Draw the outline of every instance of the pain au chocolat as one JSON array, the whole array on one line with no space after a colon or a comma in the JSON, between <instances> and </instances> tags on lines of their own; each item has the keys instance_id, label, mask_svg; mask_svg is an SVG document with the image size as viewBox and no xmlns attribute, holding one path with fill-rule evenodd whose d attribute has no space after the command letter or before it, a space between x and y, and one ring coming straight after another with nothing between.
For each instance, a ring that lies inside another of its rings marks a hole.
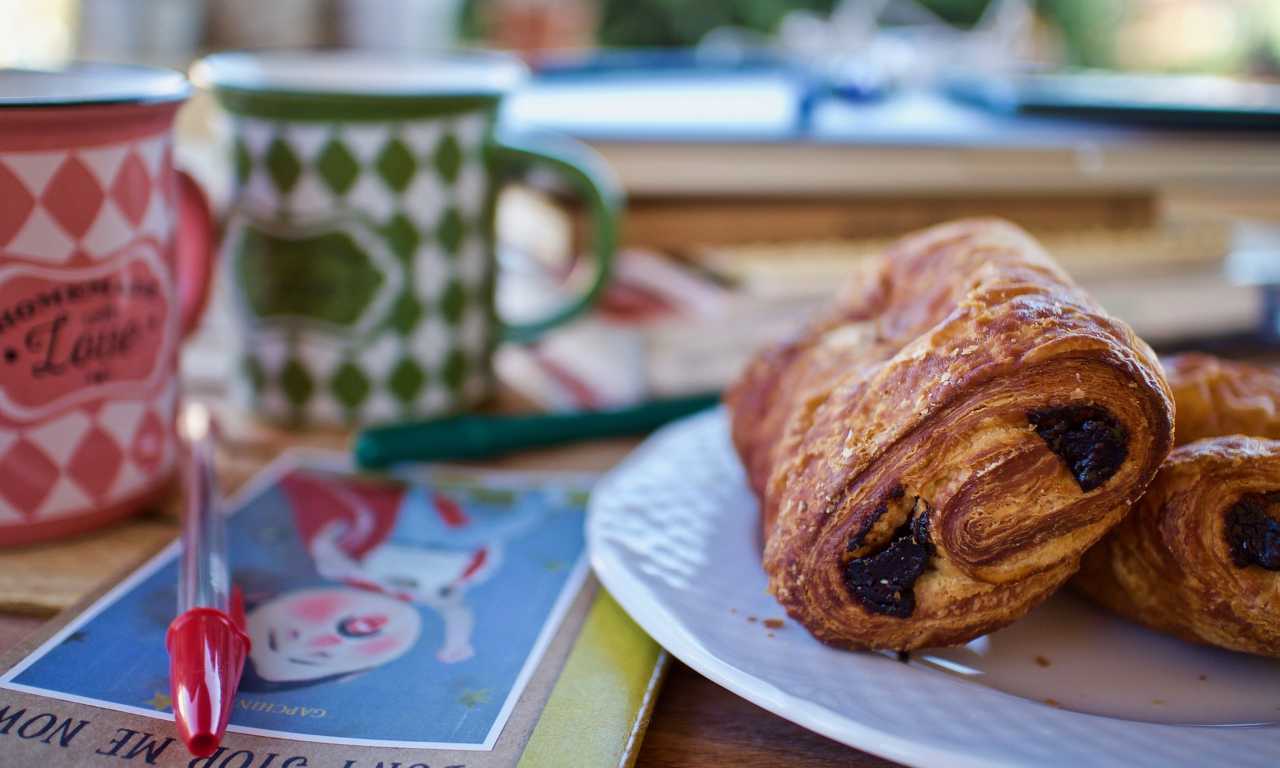
<instances>
[{"instance_id":1,"label":"pain au chocolat","mask_svg":"<svg viewBox=\"0 0 1280 768\"><path fill-rule=\"evenodd\" d=\"M901 650L960 643L1018 619L1076 572L1082 554L1120 520L1146 487L1172 446L1172 402L1155 355L1126 325L1106 315L1023 230L1002 221L975 220L942 225L907 237L858 271L832 306L801 335L758 354L728 395L734 441L762 507L764 562L772 592L789 613L821 641L847 648Z\"/></svg>"},{"instance_id":2,"label":"pain au chocolat","mask_svg":"<svg viewBox=\"0 0 1280 768\"><path fill-rule=\"evenodd\" d=\"M1087 554L1073 585L1101 605L1148 626L1192 641L1280 658L1280 441L1268 438L1280 438L1280 371L1203 356L1188 355L1168 360L1165 367L1177 407L1177 446L1131 514Z\"/></svg>"}]
</instances>

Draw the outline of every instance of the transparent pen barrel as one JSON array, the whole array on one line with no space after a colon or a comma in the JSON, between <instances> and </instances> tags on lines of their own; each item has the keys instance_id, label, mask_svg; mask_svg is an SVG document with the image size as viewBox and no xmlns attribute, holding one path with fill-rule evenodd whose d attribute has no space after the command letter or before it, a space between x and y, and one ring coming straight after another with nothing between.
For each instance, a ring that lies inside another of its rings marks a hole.
<instances>
[{"instance_id":1,"label":"transparent pen barrel","mask_svg":"<svg viewBox=\"0 0 1280 768\"><path fill-rule=\"evenodd\" d=\"M183 555L181 559L178 600L179 613L200 607L228 611L230 576L226 560L225 525L218 499L212 449L207 439L192 443L189 461L185 469L185 507L183 511Z\"/></svg>"}]
</instances>

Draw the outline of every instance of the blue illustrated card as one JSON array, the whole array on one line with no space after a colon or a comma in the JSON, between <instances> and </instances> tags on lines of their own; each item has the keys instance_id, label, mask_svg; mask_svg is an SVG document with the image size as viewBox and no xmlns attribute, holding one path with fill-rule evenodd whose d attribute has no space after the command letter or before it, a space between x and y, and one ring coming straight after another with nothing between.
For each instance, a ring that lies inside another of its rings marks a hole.
<instances>
[{"instance_id":1,"label":"blue illustrated card","mask_svg":"<svg viewBox=\"0 0 1280 768\"><path fill-rule=\"evenodd\" d=\"M230 730L322 742L430 748L491 749L523 688L585 576L583 517L591 477L583 475L508 473L437 468L395 479L351 474L333 462L286 459L269 469L235 504L227 527L233 578L244 594L252 649L233 711ZM158 717L171 717L164 633L175 612L178 549L175 543L122 583L0 679L6 687Z\"/></svg>"}]
</instances>

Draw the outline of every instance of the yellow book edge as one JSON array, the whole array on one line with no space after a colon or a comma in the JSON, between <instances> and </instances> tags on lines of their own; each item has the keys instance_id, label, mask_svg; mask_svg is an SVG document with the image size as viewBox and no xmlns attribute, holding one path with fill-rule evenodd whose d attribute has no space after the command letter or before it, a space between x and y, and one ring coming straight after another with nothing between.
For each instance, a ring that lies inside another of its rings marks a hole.
<instances>
[{"instance_id":1,"label":"yellow book edge","mask_svg":"<svg viewBox=\"0 0 1280 768\"><path fill-rule=\"evenodd\" d=\"M600 766L613 765L628 768L634 763L669 661L668 654L625 613L604 588L600 587L579 635L518 763L518 768L560 768L571 755L574 764Z\"/></svg>"}]
</instances>

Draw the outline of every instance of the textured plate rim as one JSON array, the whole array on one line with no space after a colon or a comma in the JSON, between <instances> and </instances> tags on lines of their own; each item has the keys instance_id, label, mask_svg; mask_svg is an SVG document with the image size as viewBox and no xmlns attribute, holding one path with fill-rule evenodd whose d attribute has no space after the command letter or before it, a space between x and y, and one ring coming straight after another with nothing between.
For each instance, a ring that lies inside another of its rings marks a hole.
<instances>
[{"instance_id":1,"label":"textured plate rim","mask_svg":"<svg viewBox=\"0 0 1280 768\"><path fill-rule=\"evenodd\" d=\"M909 765L941 765L981 768L997 765L1015 768L1027 764L1015 758L960 752L953 746L941 746L925 740L907 739L810 700L783 691L773 683L736 666L707 649L697 637L686 629L684 621L673 614L651 589L622 564L606 555L614 548L604 542L596 520L609 488L652 454L675 432L689 429L698 421L724 418L724 406L681 419L656 431L596 483L588 506L587 543L590 562L601 583L632 618L672 655L720 686L774 714L842 744ZM1030 715L1057 721L1094 722L1107 729L1122 728L1149 738L1162 734L1173 737L1207 730L1201 726L1181 726L1124 720L1068 710L1046 708L1022 697L994 688L978 686L983 693L1009 700L1010 707L1025 708ZM973 684L949 679L959 695L980 695ZM1109 750L1096 753L1096 758L1140 760L1139 753L1118 754ZM915 669L919 674L943 674L932 670ZM1238 726L1243 730L1256 730L1251 726ZM1260 726L1256 729L1270 731L1270 727Z\"/></svg>"}]
</instances>

